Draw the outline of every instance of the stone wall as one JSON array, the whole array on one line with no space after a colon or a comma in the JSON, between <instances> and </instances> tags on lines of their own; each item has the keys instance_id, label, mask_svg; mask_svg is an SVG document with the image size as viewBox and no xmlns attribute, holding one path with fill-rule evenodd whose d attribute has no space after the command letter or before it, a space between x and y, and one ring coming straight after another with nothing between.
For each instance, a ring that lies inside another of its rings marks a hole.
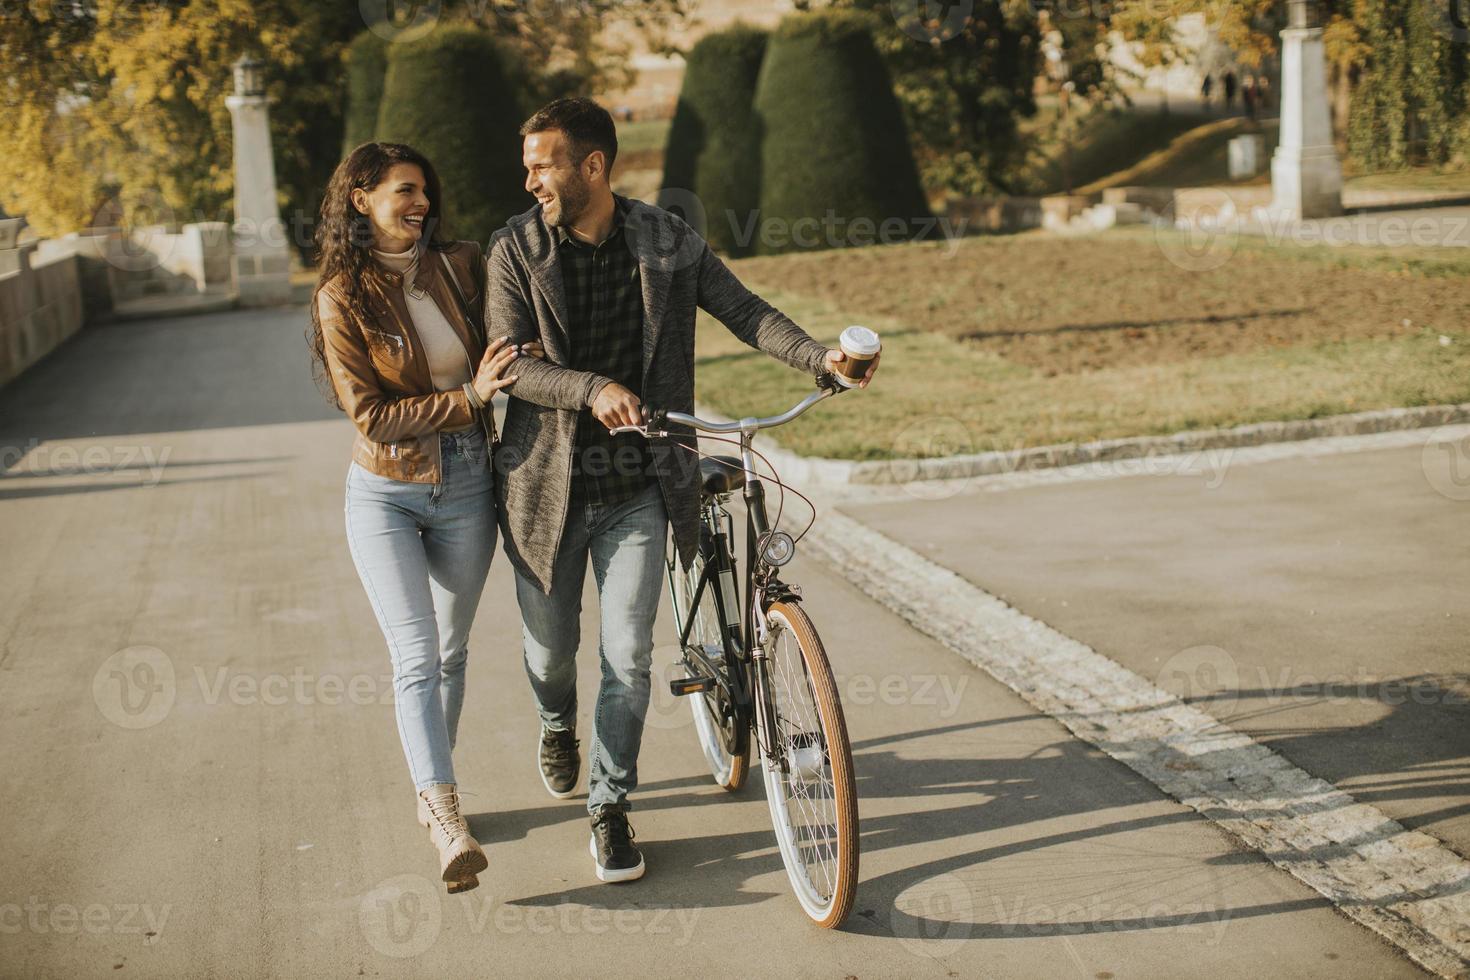
<instances>
[{"instance_id":1,"label":"stone wall","mask_svg":"<svg viewBox=\"0 0 1470 980\"><path fill-rule=\"evenodd\" d=\"M24 243L19 248L6 250L4 266L13 266L13 271L0 272L0 385L8 383L79 330L84 320L79 258L73 253L54 253L32 266L36 243Z\"/></svg>"}]
</instances>

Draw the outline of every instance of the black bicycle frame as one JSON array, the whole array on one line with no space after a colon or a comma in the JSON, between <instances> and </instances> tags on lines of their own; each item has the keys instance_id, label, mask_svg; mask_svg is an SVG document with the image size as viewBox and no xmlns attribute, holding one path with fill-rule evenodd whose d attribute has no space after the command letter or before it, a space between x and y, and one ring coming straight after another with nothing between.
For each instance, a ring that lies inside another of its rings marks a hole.
<instances>
[{"instance_id":1,"label":"black bicycle frame","mask_svg":"<svg viewBox=\"0 0 1470 980\"><path fill-rule=\"evenodd\" d=\"M734 525L728 511L701 506L701 552L705 560L698 582L692 591L689 608L678 632L686 658L694 658L698 672L723 688L736 717L737 749L743 750L744 735L755 727L763 756L770 757L770 747L776 744L772 704L754 705L753 691L765 691L766 657L758 641L757 606L779 599L799 599L796 589L781 582L760 555L760 544L770 529L763 482L748 468L742 496L746 505L746 557L743 577L736 581L734 557L729 550ZM710 589L719 619L728 685L703 650L690 644L690 637L705 589ZM742 438L742 456L749 462L749 436ZM724 583L729 581L731 594L726 594ZM717 526L722 515L727 526ZM728 580L723 577L726 571L732 573Z\"/></svg>"}]
</instances>

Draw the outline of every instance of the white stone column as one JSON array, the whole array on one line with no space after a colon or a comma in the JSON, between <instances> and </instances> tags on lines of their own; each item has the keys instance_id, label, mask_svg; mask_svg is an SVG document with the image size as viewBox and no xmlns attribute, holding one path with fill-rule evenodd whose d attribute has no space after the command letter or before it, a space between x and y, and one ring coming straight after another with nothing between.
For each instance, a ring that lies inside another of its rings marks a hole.
<instances>
[{"instance_id":1,"label":"white stone column","mask_svg":"<svg viewBox=\"0 0 1470 980\"><path fill-rule=\"evenodd\" d=\"M1272 161L1273 211L1296 220L1342 215L1341 191L1342 185L1341 168L1333 142L1326 86L1326 70L1323 49L1323 30L1316 26L1292 26L1282 31L1282 80L1280 96L1280 140Z\"/></svg>"},{"instance_id":2,"label":"white stone column","mask_svg":"<svg viewBox=\"0 0 1470 980\"><path fill-rule=\"evenodd\" d=\"M280 217L276 197L276 183L268 119L268 101L264 95L236 94L225 98L233 119L235 194L235 222L233 230L233 276L239 303L245 306L277 305L289 302L291 294L289 274L289 235Z\"/></svg>"}]
</instances>

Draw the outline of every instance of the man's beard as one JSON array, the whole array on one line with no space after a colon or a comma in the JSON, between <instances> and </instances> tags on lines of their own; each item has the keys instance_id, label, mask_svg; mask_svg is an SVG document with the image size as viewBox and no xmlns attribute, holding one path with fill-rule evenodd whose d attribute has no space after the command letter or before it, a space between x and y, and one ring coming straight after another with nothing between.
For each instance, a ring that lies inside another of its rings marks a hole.
<instances>
[{"instance_id":1,"label":"man's beard","mask_svg":"<svg viewBox=\"0 0 1470 980\"><path fill-rule=\"evenodd\" d=\"M568 183L557 193L554 203L556 210L556 214L547 213L546 217L549 225L556 227L567 227L573 225L584 214L590 199L589 185L579 177Z\"/></svg>"}]
</instances>

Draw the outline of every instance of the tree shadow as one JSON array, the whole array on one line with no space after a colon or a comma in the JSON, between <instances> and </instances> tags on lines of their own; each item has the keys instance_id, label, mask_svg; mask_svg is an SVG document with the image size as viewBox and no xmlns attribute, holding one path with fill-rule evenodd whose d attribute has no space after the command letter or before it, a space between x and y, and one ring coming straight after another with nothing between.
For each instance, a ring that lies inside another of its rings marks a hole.
<instances>
[{"instance_id":1,"label":"tree shadow","mask_svg":"<svg viewBox=\"0 0 1470 980\"><path fill-rule=\"evenodd\" d=\"M1160 801L1159 792L1139 776L1084 743L1070 738L1049 744L1018 758L925 757L914 743L1036 720L1029 715L949 725L859 741L854 747L860 811L867 806L871 815L861 818L860 845L864 859L899 849L939 855L903 865L901 869L861 878L855 908L842 931L911 941L963 932L963 938L1005 939L1195 927L1327 905L1318 897L1246 904L1228 896L1232 869L1266 870L1266 859L1250 852L1228 852L1205 858L1173 842L1130 843L1130 835L1198 822L1196 813L1176 808L1162 814L1106 816L1108 812ZM682 839L641 842L650 870L636 890L639 908L737 907L767 901L775 892L754 881L775 873L785 888L783 867L772 830L762 813L748 828ZM904 897L936 880L942 883L1005 859L1063 849L1056 859L1064 890L1099 888L1131 893L1173 877L1161 900L1132 911L1126 901L1082 918L1040 900L1033 885L1012 868L993 890L969 893L969 916L957 920L954 901L937 910L915 910ZM510 905L553 906L570 903L602 908L623 908L633 896L625 890L594 884L556 889L508 901ZM951 842L1078 817L1086 823L975 847ZM729 794L710 785L707 790L639 801L640 809L721 803ZM548 807L495 816L520 837L533 826L559 822ZM1095 867L1073 882L1079 847ZM879 801L911 801L896 811ZM748 784L741 793L751 797L761 792ZM1014 893L1018 904L1001 910ZM792 898L792 915L801 916Z\"/></svg>"}]
</instances>

